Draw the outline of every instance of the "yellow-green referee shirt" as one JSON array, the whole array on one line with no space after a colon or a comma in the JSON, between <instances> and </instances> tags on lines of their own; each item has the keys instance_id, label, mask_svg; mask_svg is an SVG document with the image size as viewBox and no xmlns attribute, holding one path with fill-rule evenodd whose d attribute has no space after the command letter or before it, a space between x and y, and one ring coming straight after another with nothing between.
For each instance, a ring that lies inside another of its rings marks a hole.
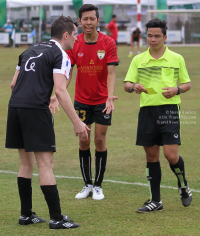
<instances>
[{"instance_id":1,"label":"yellow-green referee shirt","mask_svg":"<svg viewBox=\"0 0 200 236\"><path fill-rule=\"evenodd\" d=\"M127 82L140 83L146 88L152 88L158 93L149 95L143 92L140 95L140 107L149 106L154 106L170 104L180 104L181 100L179 95L176 95L170 99L166 99L162 94L163 91L162 88L169 87L177 87L177 82L178 80L181 84L191 82L186 68L185 62L182 56L170 50L165 46L166 49L162 57L157 60L150 55L150 48L145 52L134 57L131 63L125 79L124 81Z\"/></svg>"}]
</instances>

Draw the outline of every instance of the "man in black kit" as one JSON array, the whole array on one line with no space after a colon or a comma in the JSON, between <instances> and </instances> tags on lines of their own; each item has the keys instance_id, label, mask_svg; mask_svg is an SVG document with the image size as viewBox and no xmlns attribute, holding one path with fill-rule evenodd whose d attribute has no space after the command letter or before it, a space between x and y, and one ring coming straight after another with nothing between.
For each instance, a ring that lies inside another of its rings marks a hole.
<instances>
[{"instance_id":1,"label":"man in black kit","mask_svg":"<svg viewBox=\"0 0 200 236\"><path fill-rule=\"evenodd\" d=\"M36 159L39 170L40 185L49 209L50 218L49 229L63 229L79 227L79 224L75 223L67 216L61 214L60 201L54 174L54 157L53 153L56 151L54 130L53 125L53 118L49 109L50 98L54 85L55 87L55 93L62 107L72 122L75 134L87 139L88 137L87 132L88 128L79 118L74 109L69 95L66 89L66 82L69 76L71 65L70 60L64 50L73 48L76 37L76 25L70 17L61 16L54 21L51 27L51 40L45 43L40 43L33 45L23 52L19 57L19 62L11 84L12 94L9 103L7 125L6 144L6 148L18 149L20 157L20 166L17 179L19 194L21 202L21 214L19 221L19 225L27 225L33 223L42 223L46 221L38 216L32 211L32 191L31 182L34 165L34 159Z\"/></svg>"}]
</instances>

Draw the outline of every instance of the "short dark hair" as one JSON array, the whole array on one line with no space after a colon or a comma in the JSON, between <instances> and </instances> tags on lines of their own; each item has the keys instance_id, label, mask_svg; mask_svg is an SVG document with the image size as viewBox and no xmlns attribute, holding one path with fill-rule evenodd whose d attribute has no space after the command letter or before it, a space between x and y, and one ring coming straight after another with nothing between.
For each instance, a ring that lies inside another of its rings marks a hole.
<instances>
[{"instance_id":1,"label":"short dark hair","mask_svg":"<svg viewBox=\"0 0 200 236\"><path fill-rule=\"evenodd\" d=\"M98 9L95 5L91 4L84 4L79 10L79 18L81 19L83 11L84 12L89 11L93 11L93 9L96 13L97 20L99 17L99 13Z\"/></svg>"},{"instance_id":2,"label":"short dark hair","mask_svg":"<svg viewBox=\"0 0 200 236\"><path fill-rule=\"evenodd\" d=\"M117 16L116 15L112 15L112 18L116 18Z\"/></svg>"},{"instance_id":3,"label":"short dark hair","mask_svg":"<svg viewBox=\"0 0 200 236\"><path fill-rule=\"evenodd\" d=\"M66 32L67 32L71 35L75 28L74 27L74 26L78 26L77 22L74 22L71 18L70 16L66 17L62 15L63 16L61 16L54 21L51 26L51 38L60 39L61 39L63 34Z\"/></svg>"},{"instance_id":4,"label":"short dark hair","mask_svg":"<svg viewBox=\"0 0 200 236\"><path fill-rule=\"evenodd\" d=\"M166 33L167 28L168 30L167 23L165 20L161 20L161 19L156 18L151 20L145 25L146 27L146 33L148 30L148 28L160 28L162 32L164 35L165 37Z\"/></svg>"}]
</instances>

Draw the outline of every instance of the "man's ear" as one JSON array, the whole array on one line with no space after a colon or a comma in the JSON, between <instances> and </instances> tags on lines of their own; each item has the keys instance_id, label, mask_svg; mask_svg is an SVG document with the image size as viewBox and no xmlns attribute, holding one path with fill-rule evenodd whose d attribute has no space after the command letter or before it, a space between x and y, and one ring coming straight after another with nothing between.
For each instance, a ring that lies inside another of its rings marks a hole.
<instances>
[{"instance_id":1,"label":"man's ear","mask_svg":"<svg viewBox=\"0 0 200 236\"><path fill-rule=\"evenodd\" d=\"M63 34L64 39L66 40L68 38L69 34L70 33L66 32Z\"/></svg>"},{"instance_id":2,"label":"man's ear","mask_svg":"<svg viewBox=\"0 0 200 236\"><path fill-rule=\"evenodd\" d=\"M78 22L81 26L81 20L82 19L78 18Z\"/></svg>"},{"instance_id":3,"label":"man's ear","mask_svg":"<svg viewBox=\"0 0 200 236\"><path fill-rule=\"evenodd\" d=\"M98 24L98 26L100 22L100 18L97 19Z\"/></svg>"}]
</instances>

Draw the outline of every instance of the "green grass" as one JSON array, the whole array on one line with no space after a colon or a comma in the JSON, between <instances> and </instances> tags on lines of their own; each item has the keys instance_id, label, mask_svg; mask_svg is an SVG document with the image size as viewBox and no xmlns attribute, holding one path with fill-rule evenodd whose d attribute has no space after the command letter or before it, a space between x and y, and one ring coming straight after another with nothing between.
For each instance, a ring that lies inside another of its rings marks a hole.
<instances>
[{"instance_id":1,"label":"green grass","mask_svg":"<svg viewBox=\"0 0 200 236\"><path fill-rule=\"evenodd\" d=\"M147 214L138 214L134 211L142 205L149 196L148 187L129 184L115 183L107 181L103 182L105 200L96 202L90 198L83 200L75 200L74 196L83 187L83 181L79 179L57 178L57 182L60 195L62 210L63 214L69 214L74 221L80 223L81 227L77 229L64 231L52 231L47 228L49 219L47 206L39 186L38 176L33 176L33 209L39 216L46 218L48 223L23 227L18 226L17 222L20 212L20 205L16 181L16 174L0 173L0 197L1 201L0 228L0 235L62 235L66 234L71 236L110 236L155 235L159 236L184 235L200 235L199 213L200 197L200 192L193 192L193 201L190 207L186 208L183 207L177 190L166 188L161 188L162 199L164 206L164 211ZM142 147L135 146L138 113L139 107L139 95L125 93L123 89L123 81L131 61L128 57L129 47L120 45L118 49L121 63L117 68L117 77L115 93L119 98L115 103L115 110L113 114L112 125L108 131L107 138L108 158L107 169L105 175L105 180L111 180L133 183L137 182L146 184L145 169L145 155ZM181 107L183 121L195 120L196 124L182 124L181 130L182 136L182 143L179 154L183 156L186 166L186 176L192 189L200 190L199 169L200 163L198 147L199 143L200 119L199 92L200 88L199 77L199 47L177 47L171 49L181 54L185 59L189 74L193 85L192 90L185 94L181 95L182 102ZM1 112L0 121L0 143L1 147L0 169L6 171L17 172L19 167L19 158L16 150L9 150L4 148L6 126L7 106L10 95L10 85L18 59L18 55L26 48L21 47L16 49L0 48L0 108ZM55 155L55 174L64 176L81 177L78 154L78 138L74 135L72 125L62 110L54 116L57 147L57 151ZM163 155L161 149L162 185L176 187L177 183L176 179ZM74 84L73 80L68 90L73 100ZM93 130L92 125L91 152L94 157ZM183 112L195 112L196 114L183 114ZM92 170L94 174L94 158ZM33 172L37 173L37 165ZM142 51L147 49L142 47Z\"/></svg>"}]
</instances>

